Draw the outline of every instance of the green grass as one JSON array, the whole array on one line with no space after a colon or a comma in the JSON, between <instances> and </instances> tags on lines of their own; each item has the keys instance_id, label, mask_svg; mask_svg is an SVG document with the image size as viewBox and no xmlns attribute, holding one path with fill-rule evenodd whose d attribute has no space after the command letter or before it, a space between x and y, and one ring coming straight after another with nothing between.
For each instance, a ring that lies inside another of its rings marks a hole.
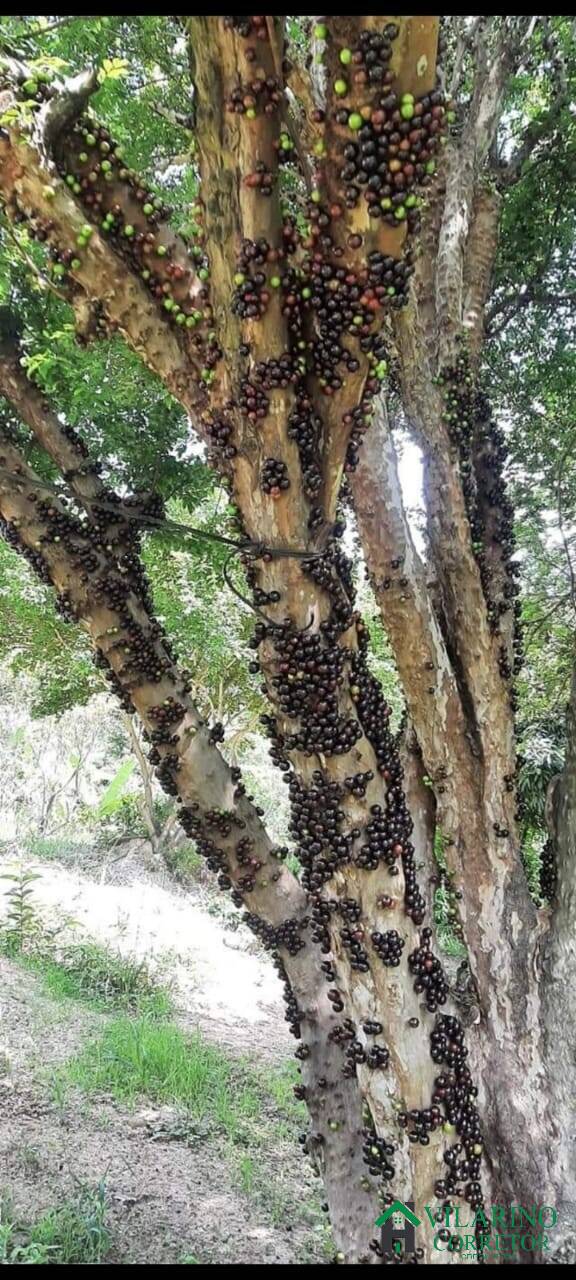
<instances>
[{"instance_id":1,"label":"green grass","mask_svg":"<svg viewBox=\"0 0 576 1280\"><path fill-rule=\"evenodd\" d=\"M226 1058L218 1048L204 1042L199 1034L187 1035L172 1023L125 1016L113 1019L85 1045L82 1051L54 1074L54 1085L64 1097L70 1088L78 1088L91 1097L105 1096L128 1108L144 1098L156 1104L168 1104L181 1109L181 1123L175 1125L174 1135L189 1143L208 1142L226 1161L233 1181L251 1203L266 1215L266 1220L283 1229L299 1226L312 1233L316 1244L327 1232L315 1192L296 1190L284 1167L283 1151L292 1148L304 1117L304 1105L293 1098L293 1086L298 1077L295 1064L256 1070L244 1062ZM194 1254L184 1254L180 1262L197 1262Z\"/></svg>"},{"instance_id":2,"label":"green grass","mask_svg":"<svg viewBox=\"0 0 576 1280\"><path fill-rule=\"evenodd\" d=\"M81 1000L101 1008L112 1008L160 1018L168 1016L172 1007L169 995L150 973L145 963L93 942L84 942L61 948L52 954L41 951L22 956L22 962L41 976L47 991L53 998Z\"/></svg>"},{"instance_id":3,"label":"green grass","mask_svg":"<svg viewBox=\"0 0 576 1280\"><path fill-rule=\"evenodd\" d=\"M269 1072L255 1071L244 1062L229 1059L216 1047L204 1042L199 1034L187 1035L173 1023L144 1017L134 1018L123 1016L110 1021L98 1035L91 1038L81 1052L55 1074L54 1083L59 1090L74 1086L89 1094L105 1094L124 1104L132 1105L141 1097L156 1103L183 1107L192 1121L201 1120L235 1142L248 1142L247 1151L272 1134L278 1139L293 1138L302 1124L304 1109L294 1098L292 1089L297 1077L293 1064ZM244 1177L250 1176L247 1166Z\"/></svg>"},{"instance_id":4,"label":"green grass","mask_svg":"<svg viewBox=\"0 0 576 1280\"><path fill-rule=\"evenodd\" d=\"M50 862L56 861L69 864L77 861L82 852L89 852L90 845L82 844L77 841L54 837L47 837L35 835L27 838L24 842L24 847L27 853L35 859Z\"/></svg>"},{"instance_id":5,"label":"green grass","mask_svg":"<svg viewBox=\"0 0 576 1280\"><path fill-rule=\"evenodd\" d=\"M0 1264L11 1265L41 1264L56 1265L92 1265L101 1263L109 1247L110 1239L105 1223L106 1206L104 1185L100 1183L96 1188L83 1188L74 1200L49 1211L31 1225L24 1225L14 1221L4 1207L0 1223Z\"/></svg>"},{"instance_id":6,"label":"green grass","mask_svg":"<svg viewBox=\"0 0 576 1280\"><path fill-rule=\"evenodd\" d=\"M262 1104L257 1083L241 1065L231 1063L215 1048L204 1043L198 1035L187 1036L174 1024L145 1018L133 1019L122 1017L111 1021L98 1037L90 1040L83 1052L63 1069L68 1083L79 1087L87 1093L106 1093L122 1103L132 1104L141 1096L155 1102L182 1105L194 1119L209 1117L217 1127L234 1139L259 1118Z\"/></svg>"}]
</instances>

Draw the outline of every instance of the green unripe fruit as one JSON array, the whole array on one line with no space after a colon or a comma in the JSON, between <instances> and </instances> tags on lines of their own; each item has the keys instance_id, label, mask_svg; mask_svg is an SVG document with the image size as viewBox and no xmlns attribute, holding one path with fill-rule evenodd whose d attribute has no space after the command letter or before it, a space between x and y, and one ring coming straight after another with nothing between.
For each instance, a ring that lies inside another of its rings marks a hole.
<instances>
[{"instance_id":1,"label":"green unripe fruit","mask_svg":"<svg viewBox=\"0 0 576 1280\"><path fill-rule=\"evenodd\" d=\"M390 197L385 197L381 199L380 204L381 208L386 211L392 209L392 202Z\"/></svg>"},{"instance_id":2,"label":"green unripe fruit","mask_svg":"<svg viewBox=\"0 0 576 1280\"><path fill-rule=\"evenodd\" d=\"M43 188L43 195L44 199L50 201L55 198L55 190L52 186L47 186Z\"/></svg>"},{"instance_id":3,"label":"green unripe fruit","mask_svg":"<svg viewBox=\"0 0 576 1280\"><path fill-rule=\"evenodd\" d=\"M168 311L172 311L174 307L174 301L170 298L166 298L163 304L164 308Z\"/></svg>"},{"instance_id":4,"label":"green unripe fruit","mask_svg":"<svg viewBox=\"0 0 576 1280\"><path fill-rule=\"evenodd\" d=\"M237 272L234 277L234 284L238 286L242 285L246 281L246 276L241 272Z\"/></svg>"},{"instance_id":5,"label":"green unripe fruit","mask_svg":"<svg viewBox=\"0 0 576 1280\"><path fill-rule=\"evenodd\" d=\"M106 174L110 172L112 167L111 162L107 160L103 160L100 167L102 172Z\"/></svg>"},{"instance_id":6,"label":"green unripe fruit","mask_svg":"<svg viewBox=\"0 0 576 1280\"><path fill-rule=\"evenodd\" d=\"M82 226L81 230L81 234L87 239L91 237L93 233L93 228L91 224L86 223Z\"/></svg>"},{"instance_id":7,"label":"green unripe fruit","mask_svg":"<svg viewBox=\"0 0 576 1280\"><path fill-rule=\"evenodd\" d=\"M185 324L186 320L184 313L180 312L176 317L176 323L177 323L181 326Z\"/></svg>"},{"instance_id":8,"label":"green unripe fruit","mask_svg":"<svg viewBox=\"0 0 576 1280\"><path fill-rule=\"evenodd\" d=\"M80 194L81 190L82 189L80 184L79 183L75 181L73 186L72 189L75 194Z\"/></svg>"},{"instance_id":9,"label":"green unripe fruit","mask_svg":"<svg viewBox=\"0 0 576 1280\"><path fill-rule=\"evenodd\" d=\"M413 94L407 92L402 95L401 102L404 103L409 103L414 104L415 99Z\"/></svg>"},{"instance_id":10,"label":"green unripe fruit","mask_svg":"<svg viewBox=\"0 0 576 1280\"><path fill-rule=\"evenodd\" d=\"M313 149L314 154L318 157L324 156L326 149L325 142L321 139L318 139L314 144Z\"/></svg>"},{"instance_id":11,"label":"green unripe fruit","mask_svg":"<svg viewBox=\"0 0 576 1280\"><path fill-rule=\"evenodd\" d=\"M451 110L446 112L446 121L449 125L455 123L456 119L456 112Z\"/></svg>"},{"instance_id":12,"label":"green unripe fruit","mask_svg":"<svg viewBox=\"0 0 576 1280\"><path fill-rule=\"evenodd\" d=\"M198 273L199 279L206 282L209 278L209 270L206 268L201 268Z\"/></svg>"},{"instance_id":13,"label":"green unripe fruit","mask_svg":"<svg viewBox=\"0 0 576 1280\"><path fill-rule=\"evenodd\" d=\"M396 220L401 221L406 218L406 209L404 205L401 205L396 208L394 212L394 216Z\"/></svg>"},{"instance_id":14,"label":"green unripe fruit","mask_svg":"<svg viewBox=\"0 0 576 1280\"><path fill-rule=\"evenodd\" d=\"M62 278L65 274L65 269L62 264L56 263L53 267L53 272L54 276L58 278Z\"/></svg>"},{"instance_id":15,"label":"green unripe fruit","mask_svg":"<svg viewBox=\"0 0 576 1280\"><path fill-rule=\"evenodd\" d=\"M346 66L352 62L352 51L347 48L343 48L340 52L339 57L342 64Z\"/></svg>"},{"instance_id":16,"label":"green unripe fruit","mask_svg":"<svg viewBox=\"0 0 576 1280\"><path fill-rule=\"evenodd\" d=\"M436 172L436 161L432 159L426 163L425 169L427 174L431 175Z\"/></svg>"},{"instance_id":17,"label":"green unripe fruit","mask_svg":"<svg viewBox=\"0 0 576 1280\"><path fill-rule=\"evenodd\" d=\"M143 211L146 216L150 215L155 211L153 206L149 201L143 205Z\"/></svg>"},{"instance_id":18,"label":"green unripe fruit","mask_svg":"<svg viewBox=\"0 0 576 1280\"><path fill-rule=\"evenodd\" d=\"M445 1133L455 1133L455 1125L448 1121L445 1121L442 1127Z\"/></svg>"},{"instance_id":19,"label":"green unripe fruit","mask_svg":"<svg viewBox=\"0 0 576 1280\"><path fill-rule=\"evenodd\" d=\"M359 113L355 112L349 115L348 120L348 124L349 128L353 131L357 131L363 126L364 122L363 117Z\"/></svg>"},{"instance_id":20,"label":"green unripe fruit","mask_svg":"<svg viewBox=\"0 0 576 1280\"><path fill-rule=\"evenodd\" d=\"M281 284L281 278L278 276L273 276L270 280L270 286L274 288L279 288Z\"/></svg>"},{"instance_id":21,"label":"green unripe fruit","mask_svg":"<svg viewBox=\"0 0 576 1280\"><path fill-rule=\"evenodd\" d=\"M96 144L96 138L91 132L86 135L86 142L89 147L94 147Z\"/></svg>"},{"instance_id":22,"label":"green unripe fruit","mask_svg":"<svg viewBox=\"0 0 576 1280\"><path fill-rule=\"evenodd\" d=\"M197 321L193 315L186 316L186 327L191 328L195 327Z\"/></svg>"},{"instance_id":23,"label":"green unripe fruit","mask_svg":"<svg viewBox=\"0 0 576 1280\"><path fill-rule=\"evenodd\" d=\"M306 300L307 300L312 296L312 292L310 288L305 286L302 290L302 297Z\"/></svg>"},{"instance_id":24,"label":"green unripe fruit","mask_svg":"<svg viewBox=\"0 0 576 1280\"><path fill-rule=\"evenodd\" d=\"M88 243L87 238L82 235L78 235L76 239L76 243L78 247L82 248L86 247L87 243Z\"/></svg>"},{"instance_id":25,"label":"green unripe fruit","mask_svg":"<svg viewBox=\"0 0 576 1280\"><path fill-rule=\"evenodd\" d=\"M78 258L73 258L70 265L73 270L78 270L81 266L81 260Z\"/></svg>"},{"instance_id":26,"label":"green unripe fruit","mask_svg":"<svg viewBox=\"0 0 576 1280\"><path fill-rule=\"evenodd\" d=\"M166 246L165 246L161 244L157 247L156 251L157 255L161 257L166 256L167 250Z\"/></svg>"},{"instance_id":27,"label":"green unripe fruit","mask_svg":"<svg viewBox=\"0 0 576 1280\"><path fill-rule=\"evenodd\" d=\"M316 24L314 28L314 38L318 40L326 40L328 35L328 30L326 24Z\"/></svg>"},{"instance_id":28,"label":"green unripe fruit","mask_svg":"<svg viewBox=\"0 0 576 1280\"><path fill-rule=\"evenodd\" d=\"M130 238L135 234L135 229L132 224L128 224L124 227L124 231L123 233L126 237Z\"/></svg>"},{"instance_id":29,"label":"green unripe fruit","mask_svg":"<svg viewBox=\"0 0 576 1280\"><path fill-rule=\"evenodd\" d=\"M346 82L342 79L337 79L334 83L334 89L335 93L339 96L345 96L348 91L348 86Z\"/></svg>"},{"instance_id":30,"label":"green unripe fruit","mask_svg":"<svg viewBox=\"0 0 576 1280\"><path fill-rule=\"evenodd\" d=\"M111 151L110 145L107 141L100 141L100 150L103 154L107 154Z\"/></svg>"},{"instance_id":31,"label":"green unripe fruit","mask_svg":"<svg viewBox=\"0 0 576 1280\"><path fill-rule=\"evenodd\" d=\"M400 110L400 114L404 120L409 120L413 118L415 110L413 103L402 103Z\"/></svg>"},{"instance_id":32,"label":"green unripe fruit","mask_svg":"<svg viewBox=\"0 0 576 1280\"><path fill-rule=\"evenodd\" d=\"M141 275L142 279L146 281L150 279L151 274L149 269L144 269L141 273Z\"/></svg>"},{"instance_id":33,"label":"green unripe fruit","mask_svg":"<svg viewBox=\"0 0 576 1280\"><path fill-rule=\"evenodd\" d=\"M68 186L72 187L75 183L75 179L73 175L72 174L68 174L67 176L66 174L66 182Z\"/></svg>"},{"instance_id":34,"label":"green unripe fruit","mask_svg":"<svg viewBox=\"0 0 576 1280\"><path fill-rule=\"evenodd\" d=\"M88 153L84 151L79 154L79 160L82 164L83 163L87 162L88 158Z\"/></svg>"},{"instance_id":35,"label":"green unripe fruit","mask_svg":"<svg viewBox=\"0 0 576 1280\"><path fill-rule=\"evenodd\" d=\"M387 293L389 296L393 296L396 294L396 290L394 286L390 285L387 289Z\"/></svg>"},{"instance_id":36,"label":"green unripe fruit","mask_svg":"<svg viewBox=\"0 0 576 1280\"><path fill-rule=\"evenodd\" d=\"M28 79L23 83L22 87L25 93L29 96L34 96L38 91L38 84L37 80L32 79Z\"/></svg>"},{"instance_id":37,"label":"green unripe fruit","mask_svg":"<svg viewBox=\"0 0 576 1280\"><path fill-rule=\"evenodd\" d=\"M312 202L316 204L320 203L321 199L321 195L319 189L314 189L311 193L311 197Z\"/></svg>"},{"instance_id":38,"label":"green unripe fruit","mask_svg":"<svg viewBox=\"0 0 576 1280\"><path fill-rule=\"evenodd\" d=\"M255 108L251 107L245 111L246 118L252 120L256 118L256 112Z\"/></svg>"}]
</instances>

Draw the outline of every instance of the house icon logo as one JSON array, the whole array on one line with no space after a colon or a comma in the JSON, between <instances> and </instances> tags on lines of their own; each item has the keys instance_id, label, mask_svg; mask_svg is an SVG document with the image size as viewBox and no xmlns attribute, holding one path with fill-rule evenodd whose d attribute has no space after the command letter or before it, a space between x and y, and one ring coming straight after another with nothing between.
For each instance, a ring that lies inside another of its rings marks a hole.
<instances>
[{"instance_id":1,"label":"house icon logo","mask_svg":"<svg viewBox=\"0 0 576 1280\"><path fill-rule=\"evenodd\" d=\"M375 1225L381 1227L381 1239L382 1249L384 1254L400 1256L415 1252L415 1228L421 1225L421 1220L414 1214L414 1202L410 1201L406 1203L396 1200L380 1215Z\"/></svg>"}]
</instances>

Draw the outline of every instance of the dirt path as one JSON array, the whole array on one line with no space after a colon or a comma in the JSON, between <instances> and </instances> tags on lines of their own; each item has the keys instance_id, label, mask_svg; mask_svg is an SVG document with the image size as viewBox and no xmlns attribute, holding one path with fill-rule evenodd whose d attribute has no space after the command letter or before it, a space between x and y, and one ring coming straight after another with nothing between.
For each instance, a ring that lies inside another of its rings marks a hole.
<instances>
[{"instance_id":1,"label":"dirt path","mask_svg":"<svg viewBox=\"0 0 576 1280\"><path fill-rule=\"evenodd\" d=\"M8 1194L18 1217L31 1222L55 1204L71 1198L82 1185L105 1183L108 1223L113 1241L109 1261L127 1264L179 1263L190 1257L204 1264L288 1264L326 1261L323 1216L319 1213L317 1184L292 1139L281 1134L263 1148L257 1162L220 1134L187 1130L177 1109L141 1104L131 1111L105 1098L91 1100L55 1089L49 1080L56 1067L78 1051L109 1016L71 1001L56 1002L42 993L41 978L0 957L0 1193ZM245 929L231 929L201 890L194 900L152 883L102 884L64 868L44 864L35 895L49 909L73 916L94 938L131 953L154 955L176 982L177 1021L241 1056L249 1049L253 1063L283 1063L292 1049L284 1022L280 988L266 957L256 953L253 939Z\"/></svg>"}]
</instances>

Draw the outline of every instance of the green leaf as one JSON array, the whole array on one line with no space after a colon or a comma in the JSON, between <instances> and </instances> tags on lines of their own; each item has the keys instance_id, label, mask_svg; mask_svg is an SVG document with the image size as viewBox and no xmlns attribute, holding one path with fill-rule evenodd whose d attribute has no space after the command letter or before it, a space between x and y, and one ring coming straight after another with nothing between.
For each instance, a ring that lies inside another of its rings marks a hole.
<instances>
[{"instance_id":1,"label":"green leaf","mask_svg":"<svg viewBox=\"0 0 576 1280\"><path fill-rule=\"evenodd\" d=\"M97 816L101 818L109 816L116 812L121 804L126 785L136 766L134 758L123 761L114 777L107 787L97 807Z\"/></svg>"},{"instance_id":2,"label":"green leaf","mask_svg":"<svg viewBox=\"0 0 576 1280\"><path fill-rule=\"evenodd\" d=\"M128 60L124 58L113 58L111 59L105 58L99 72L99 79L101 82L107 79L116 80L121 78L127 75L129 66Z\"/></svg>"}]
</instances>

